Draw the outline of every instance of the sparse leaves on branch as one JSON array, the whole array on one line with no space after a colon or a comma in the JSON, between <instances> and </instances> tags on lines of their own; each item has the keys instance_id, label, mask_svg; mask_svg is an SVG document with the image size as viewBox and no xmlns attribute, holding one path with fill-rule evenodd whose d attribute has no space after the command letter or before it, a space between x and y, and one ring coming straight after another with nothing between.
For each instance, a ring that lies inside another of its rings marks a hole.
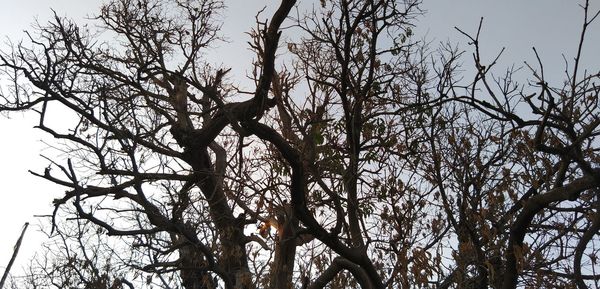
<instances>
[{"instance_id":1,"label":"sparse leaves on branch","mask_svg":"<svg viewBox=\"0 0 600 289\"><path fill-rule=\"evenodd\" d=\"M39 118L37 128L54 137L61 156L49 157L49 167L31 173L65 188L64 195L54 200L47 254L33 261L25 278L13 279L15 285L39 288L245 288L579 288L600 284L600 273L596 272L600 223L600 203L598 75L581 71L583 39L597 15L586 1L582 7L585 16L578 53L564 85L552 85L545 80L542 62L528 66L533 81L523 86L510 69L502 78L495 75L497 59L485 60L480 53L479 31L473 35L460 31L471 45L474 64L452 45L443 45L432 53L428 45L414 38L413 22L421 13L419 0L326 0L307 9L306 3L289 0L274 2L271 16L256 10L256 24L248 32L248 45L255 56L248 60L251 90L237 89L230 68L211 63L206 56L221 42L222 13L227 3L217 0L114 0L106 2L87 27L58 16L26 34L26 42L1 49L0 66L4 77L12 80L11 91L3 90L0 111L28 111Z\"/></svg>"}]
</instances>

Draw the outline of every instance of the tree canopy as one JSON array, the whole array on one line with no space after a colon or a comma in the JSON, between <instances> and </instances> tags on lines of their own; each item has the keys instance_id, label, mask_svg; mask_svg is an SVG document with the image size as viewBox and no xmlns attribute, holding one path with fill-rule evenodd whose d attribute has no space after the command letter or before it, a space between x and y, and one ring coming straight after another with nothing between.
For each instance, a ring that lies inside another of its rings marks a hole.
<instances>
[{"instance_id":1,"label":"tree canopy","mask_svg":"<svg viewBox=\"0 0 600 289\"><path fill-rule=\"evenodd\" d=\"M14 84L0 99L0 112L28 111L39 119L37 128L55 138L60 155L49 159L48 167L31 173L67 189L55 202L49 226L48 254L32 262L26 277L13 280L13 285L35 288L237 288L586 288L600 285L598 267L600 219L599 72L582 71L584 38L598 14L583 1L581 39L562 83L547 83L542 62L525 66L532 78L522 83L513 78L513 68L497 75L496 60L481 57L479 36L461 32L472 49L466 53L449 44L433 48L413 37L414 20L422 13L419 0L322 0L309 7L294 0L279 0L271 15L256 10L256 25L248 34L251 91L243 90L229 77L230 69L210 62L205 55L222 39L220 12L227 4L219 0L109 0L86 27L59 16L27 33L28 40L0 52L2 75ZM59 115L67 115L65 124L52 120Z\"/></svg>"}]
</instances>

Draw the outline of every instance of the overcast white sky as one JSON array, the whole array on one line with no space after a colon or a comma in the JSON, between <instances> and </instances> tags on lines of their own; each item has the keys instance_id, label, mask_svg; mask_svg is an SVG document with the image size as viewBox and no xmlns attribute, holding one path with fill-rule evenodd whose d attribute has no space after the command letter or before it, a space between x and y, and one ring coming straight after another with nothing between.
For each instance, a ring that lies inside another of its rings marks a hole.
<instances>
[{"instance_id":1,"label":"overcast white sky","mask_svg":"<svg viewBox=\"0 0 600 289\"><path fill-rule=\"evenodd\" d=\"M429 12L417 22L416 37L425 37L435 45L439 41L468 42L452 27L457 26L468 32L476 32L480 17L484 17L482 36L484 54L491 58L503 47L508 48L501 64L505 66L514 63L520 66L525 59L534 64L534 57L531 47L535 46L540 53L547 73L553 81L562 79L564 68L563 53L570 61L575 54L582 20L582 11L574 0L504 0L424 0L423 8ZM34 121L25 114L10 114L10 119L0 115L0 272L4 271L12 253L13 246L24 223L38 224L38 220L32 216L50 214L52 210L51 203L52 199L60 196L63 190L29 174L28 170L42 171L48 163L40 156L46 147L41 132L33 129ZM0 37L8 37L14 41L23 38L23 30L28 29L36 17L42 23L47 21L51 15L51 7L60 15L68 15L77 20L82 20L86 14L94 14L99 1L64 0L27 0L11 1L0 10ZM233 43L220 45L219 51L225 64L238 65L236 77L244 77L242 68L250 64L245 44L248 39L243 33L253 26L254 14L261 6L275 6L277 2L273 0L236 0L227 2L229 9L225 13L224 32ZM588 43L584 52L586 66L597 72L600 68L600 21L591 27L593 32L589 34ZM21 265L25 265L43 238L34 225L28 231L12 274L18 274ZM596 9L600 8L600 1L593 0ZM0 49L7 49L3 42Z\"/></svg>"}]
</instances>

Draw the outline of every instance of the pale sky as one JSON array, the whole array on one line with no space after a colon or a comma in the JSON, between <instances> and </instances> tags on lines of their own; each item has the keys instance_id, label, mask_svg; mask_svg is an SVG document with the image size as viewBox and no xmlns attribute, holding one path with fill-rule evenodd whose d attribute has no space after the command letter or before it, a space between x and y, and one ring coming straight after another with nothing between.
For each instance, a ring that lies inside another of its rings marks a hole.
<instances>
[{"instance_id":1,"label":"pale sky","mask_svg":"<svg viewBox=\"0 0 600 289\"><path fill-rule=\"evenodd\" d=\"M441 41L466 44L467 40L452 27L457 26L468 32L476 32L480 17L484 17L481 41L485 57L492 58L503 46L507 49L499 67L515 64L520 67L525 59L534 64L533 45L537 48L544 62L546 73L553 81L562 80L564 68L563 54L571 61L575 53L582 20L582 11L577 5L578 1L566 0L424 0L423 8L429 12L417 22L416 37L425 37L434 46ZM20 267L26 264L44 238L35 226L39 221L32 216L52 214L51 199L61 196L64 190L28 173L29 169L40 172L47 166L47 161L40 157L47 145L42 142L44 138L40 131L33 129L35 122L28 114L16 113L10 115L10 119L0 115L0 128L3 137L0 143L0 202L0 272L4 271L12 253L12 248L25 222L31 223L16 263L12 270L12 274L19 274ZM28 29L36 17L42 24L51 17L51 6L60 15L66 15L83 22L85 14L95 14L99 1L65 0L0 0L8 3L0 11L0 38L10 37L14 42L24 37L23 30ZM225 21L224 32L231 42L220 44L218 61L235 66L233 77L243 79L245 67L249 67L251 54L245 45L248 38L243 32L254 26L254 13L263 6L275 7L276 1L239 0L227 2L229 8L224 15ZM596 56L600 48L600 20L592 26L584 53L584 64L597 72L600 67L600 57ZM600 1L593 0L596 9L600 8ZM470 58L465 58L465 64L471 64ZM6 49L6 45L2 44L1 49Z\"/></svg>"}]
</instances>

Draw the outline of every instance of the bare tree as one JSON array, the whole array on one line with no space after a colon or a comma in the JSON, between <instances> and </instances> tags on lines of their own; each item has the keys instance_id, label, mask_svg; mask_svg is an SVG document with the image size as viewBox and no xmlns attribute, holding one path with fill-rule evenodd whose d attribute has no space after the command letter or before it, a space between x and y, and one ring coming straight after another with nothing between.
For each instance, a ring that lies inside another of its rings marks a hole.
<instances>
[{"instance_id":1,"label":"bare tree","mask_svg":"<svg viewBox=\"0 0 600 289\"><path fill-rule=\"evenodd\" d=\"M246 239L243 232L246 220L235 215L225 191L223 181L226 162L226 151L215 139L227 125L245 119L260 119L269 106L268 93L273 74L275 53L280 35L279 27L296 1L283 1L269 23L261 31L260 40L264 45L259 83L253 97L246 101L223 104L229 90L222 80L227 70L212 69L201 59L204 48L217 38L218 25L213 17L223 5L220 1L124 1L107 2L96 19L114 41L98 42L88 30L59 17L30 37L33 48L20 47L2 56L3 67L15 71L18 77L25 77L32 88L19 86L12 97L7 97L3 110L16 110L32 108L39 114L39 128L69 143L65 149L69 156L66 164L55 163L38 176L70 188L64 197L54 201L57 208L72 201L77 217L92 222L109 235L120 236L134 246L152 251L150 263L142 267L147 272L164 272L179 268L181 281L185 288L214 288L216 284L211 274L216 274L227 288L253 288L247 262ZM56 110L74 112L78 120L75 126L63 131L50 127L46 118ZM197 234L209 227L208 234Z\"/></svg>"},{"instance_id":2,"label":"bare tree","mask_svg":"<svg viewBox=\"0 0 600 289\"><path fill-rule=\"evenodd\" d=\"M581 50L588 26L597 17L583 5L586 14L576 62L565 86L556 88L545 82L541 60L538 68L531 67L535 81L523 87L514 80L511 69L500 79L492 74L496 59L488 64L480 57L478 36L465 35L474 46L475 77L466 81L461 52L448 45L433 53L424 43L413 40L412 21L421 13L418 0L393 0L321 1L308 8L291 0L282 0L269 18L257 11L255 28L249 31L253 89L247 93L228 82L229 68L211 65L205 57L211 45L219 41L219 14L226 4L218 0L113 0L104 5L93 23L99 27L98 32L59 17L28 35L28 44L20 44L0 54L0 66L15 85L11 93L2 96L0 111L31 111L39 116L38 128L56 138L63 157L49 158L50 166L35 175L68 188L63 197L53 201L56 207L49 226L52 252L35 260L24 282L35 288L352 288L554 288L598 286L600 276L595 270L599 227L598 212L597 126L598 74L580 73ZM67 115L67 124L56 124L57 114Z\"/></svg>"},{"instance_id":3,"label":"bare tree","mask_svg":"<svg viewBox=\"0 0 600 289\"><path fill-rule=\"evenodd\" d=\"M444 210L458 241L456 264L442 284L445 289L455 283L457 287L474 288L490 287L495 288L586 288L593 283L597 288L599 279L596 271L598 251L598 187L600 180L597 162L598 106L599 91L597 84L600 74L582 71L584 41L590 25L600 13L590 11L589 0L581 5L584 15L580 39L572 66L566 69L566 82L556 87L546 81L543 64L535 48L533 50L538 61L537 68L527 63L526 67L532 72L534 78L525 85L519 84L514 77L515 69L508 69L499 77L493 75L494 67L502 52L488 63L481 57L479 36L481 31L481 23L475 36L458 30L466 36L473 47L474 76L470 82L463 82L453 71L458 64L459 53L448 48L442 67L437 71L439 82L437 89L439 94L449 100L459 101L437 109L432 118L436 123L430 129L430 156L425 168L439 192ZM450 121L454 127L450 129L443 128Z\"/></svg>"}]
</instances>

